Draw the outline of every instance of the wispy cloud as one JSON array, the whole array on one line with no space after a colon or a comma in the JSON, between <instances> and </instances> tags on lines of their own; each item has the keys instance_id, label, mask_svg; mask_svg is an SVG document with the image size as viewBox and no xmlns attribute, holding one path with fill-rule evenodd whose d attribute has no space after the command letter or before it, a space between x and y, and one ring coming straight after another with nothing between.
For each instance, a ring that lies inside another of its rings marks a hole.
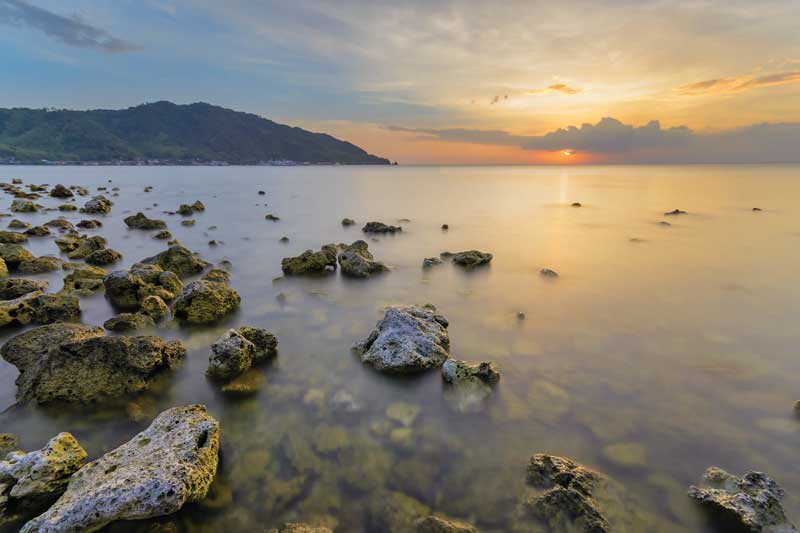
<instances>
[{"instance_id":1,"label":"wispy cloud","mask_svg":"<svg viewBox=\"0 0 800 533\"><path fill-rule=\"evenodd\" d=\"M39 30L69 46L94 49L106 52L114 53L125 52L137 49L137 45L113 36L107 31L94 26L74 15L69 17L32 5L24 0L0 0L0 23L18 26L24 25Z\"/></svg>"},{"instance_id":2,"label":"wispy cloud","mask_svg":"<svg viewBox=\"0 0 800 533\"><path fill-rule=\"evenodd\" d=\"M556 83L543 88L529 90L526 94L531 95L538 95L543 94L549 92L556 92L561 93L567 95L573 95L582 92L582 89L574 88L562 83Z\"/></svg>"},{"instance_id":3,"label":"wispy cloud","mask_svg":"<svg viewBox=\"0 0 800 533\"><path fill-rule=\"evenodd\" d=\"M791 84L800 83L800 71L793 71L760 76L746 76L748 75L713 79L694 83L682 86L675 89L678 94L688 96L734 93L760 88Z\"/></svg>"}]
</instances>

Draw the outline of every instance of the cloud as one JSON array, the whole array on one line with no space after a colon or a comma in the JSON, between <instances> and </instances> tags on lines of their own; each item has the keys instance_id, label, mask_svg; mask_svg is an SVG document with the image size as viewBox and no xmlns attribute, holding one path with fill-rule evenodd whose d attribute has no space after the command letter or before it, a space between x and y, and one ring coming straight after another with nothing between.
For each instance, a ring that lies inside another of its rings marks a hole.
<instances>
[{"instance_id":1,"label":"cloud","mask_svg":"<svg viewBox=\"0 0 800 533\"><path fill-rule=\"evenodd\" d=\"M539 136L517 135L500 130L440 129L418 129L389 126L388 130L415 134L424 139L463 143L502 146L515 146L525 150L554 152L567 150L600 155L608 162L655 163L739 163L762 162L794 162L800 160L800 123L757 124L710 133L698 133L684 126L662 128L658 121L652 121L642 126L627 125L614 118L604 118L595 124L586 124L558 129Z\"/></svg>"},{"instance_id":2,"label":"cloud","mask_svg":"<svg viewBox=\"0 0 800 533\"><path fill-rule=\"evenodd\" d=\"M70 46L85 48L91 48L112 53L125 52L137 49L136 45L115 37L105 30L95 27L75 16L67 17L30 4L24 0L0 0L0 23L18 26L23 25L39 30L52 37Z\"/></svg>"},{"instance_id":3,"label":"cloud","mask_svg":"<svg viewBox=\"0 0 800 533\"><path fill-rule=\"evenodd\" d=\"M543 94L547 92L559 92L566 95L573 95L582 92L582 89L574 88L562 83L556 83L548 86L544 88L534 89L527 91L527 95L536 95Z\"/></svg>"},{"instance_id":4,"label":"cloud","mask_svg":"<svg viewBox=\"0 0 800 533\"><path fill-rule=\"evenodd\" d=\"M735 93L753 89L789 84L800 83L800 71L793 71L755 77L756 76L741 76L721 78L698 82L676 88L675 90L679 95L690 96L717 94Z\"/></svg>"}]
</instances>

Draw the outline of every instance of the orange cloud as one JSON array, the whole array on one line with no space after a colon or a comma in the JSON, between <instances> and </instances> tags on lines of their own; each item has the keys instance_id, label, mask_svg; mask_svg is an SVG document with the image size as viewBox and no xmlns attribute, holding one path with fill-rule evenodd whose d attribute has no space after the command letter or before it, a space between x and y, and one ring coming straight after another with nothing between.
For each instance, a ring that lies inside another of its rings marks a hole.
<instances>
[{"instance_id":1,"label":"orange cloud","mask_svg":"<svg viewBox=\"0 0 800 533\"><path fill-rule=\"evenodd\" d=\"M537 95L552 91L557 92L568 95L574 95L583 91L580 89L574 88L562 83L557 83L544 88L528 90L527 95Z\"/></svg>"},{"instance_id":2,"label":"orange cloud","mask_svg":"<svg viewBox=\"0 0 800 533\"><path fill-rule=\"evenodd\" d=\"M694 83L676 88L675 90L678 94L688 96L736 93L759 88L798 83L800 83L800 71L794 71L755 77L746 75L714 79Z\"/></svg>"}]
</instances>

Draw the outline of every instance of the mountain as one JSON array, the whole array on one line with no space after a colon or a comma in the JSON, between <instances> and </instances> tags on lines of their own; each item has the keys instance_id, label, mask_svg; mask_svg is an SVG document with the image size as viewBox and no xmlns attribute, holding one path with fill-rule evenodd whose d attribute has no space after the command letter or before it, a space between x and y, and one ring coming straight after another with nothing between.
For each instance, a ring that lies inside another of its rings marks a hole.
<instances>
[{"instance_id":1,"label":"mountain","mask_svg":"<svg viewBox=\"0 0 800 533\"><path fill-rule=\"evenodd\" d=\"M16 108L0 110L0 160L13 158L22 162L37 162L43 159L80 162L149 159L169 160L177 162L202 161L222 161L233 164L255 164L262 161L281 160L310 163L371 164L389 164L389 160L369 154L359 147L328 135L279 124L256 115L232 110L204 103L180 105L162 101L119 110L93 110L81 111Z\"/></svg>"}]
</instances>

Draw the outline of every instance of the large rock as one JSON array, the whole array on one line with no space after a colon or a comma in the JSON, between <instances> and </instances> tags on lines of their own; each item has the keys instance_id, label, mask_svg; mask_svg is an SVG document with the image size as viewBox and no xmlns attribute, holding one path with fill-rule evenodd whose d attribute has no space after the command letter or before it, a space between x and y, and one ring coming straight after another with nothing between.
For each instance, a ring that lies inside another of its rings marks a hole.
<instances>
[{"instance_id":1,"label":"large rock","mask_svg":"<svg viewBox=\"0 0 800 533\"><path fill-rule=\"evenodd\" d=\"M162 252L154 256L142 260L141 263L158 265L164 270L170 271L182 278L202 272L209 264L195 256L191 251L184 247L179 245L175 245Z\"/></svg>"},{"instance_id":2,"label":"large rock","mask_svg":"<svg viewBox=\"0 0 800 533\"><path fill-rule=\"evenodd\" d=\"M95 292L103 288L103 279L107 274L104 269L80 263L69 263L61 266L66 269L71 268L72 272L64 277L64 285L61 292L68 294L87 295Z\"/></svg>"},{"instance_id":3,"label":"large rock","mask_svg":"<svg viewBox=\"0 0 800 533\"><path fill-rule=\"evenodd\" d=\"M34 255L26 249L17 244L0 244L0 256L5 262L10 270L15 270L22 261L34 259Z\"/></svg>"},{"instance_id":4,"label":"large rock","mask_svg":"<svg viewBox=\"0 0 800 533\"><path fill-rule=\"evenodd\" d=\"M70 479L65 493L43 514L26 524L21 531L28 533L94 532L113 522L123 520L138 520L171 514L179 510L186 502L198 502L205 498L216 474L219 452L219 424L207 411L203 405L172 408L161 413L148 428L123 445L88 464Z\"/></svg>"},{"instance_id":5,"label":"large rock","mask_svg":"<svg viewBox=\"0 0 800 533\"><path fill-rule=\"evenodd\" d=\"M28 241L28 236L24 233L9 231L0 231L0 243L7 244L17 244L22 243Z\"/></svg>"},{"instance_id":6,"label":"large rock","mask_svg":"<svg viewBox=\"0 0 800 533\"><path fill-rule=\"evenodd\" d=\"M42 449L27 453L20 451L13 451L9 453L6 460L0 460L0 528L17 524L43 511L59 497L65 490L70 477L86 463L87 454L70 433L60 433L49 441Z\"/></svg>"},{"instance_id":7,"label":"large rock","mask_svg":"<svg viewBox=\"0 0 800 533\"><path fill-rule=\"evenodd\" d=\"M10 278L0 280L0 300L7 300L14 299L29 293L37 291L44 292L49 285L47 281L41 280L35 280L23 278Z\"/></svg>"},{"instance_id":8,"label":"large rock","mask_svg":"<svg viewBox=\"0 0 800 533\"><path fill-rule=\"evenodd\" d=\"M75 324L62 324L58 323L33 329L10 339L0 350L0 355L19 370L20 374L17 379L17 398L21 401L34 401L42 403L58 400L78 402L96 401L108 397L119 396L147 389L151 381L160 371L174 368L185 355L185 347L178 341L165 342L158 337L150 336L128 337L103 337L103 329Z\"/></svg>"},{"instance_id":9,"label":"large rock","mask_svg":"<svg viewBox=\"0 0 800 533\"><path fill-rule=\"evenodd\" d=\"M19 198L14 200L13 199L10 209L13 212L35 212L38 210L38 206L31 200L23 199Z\"/></svg>"},{"instance_id":10,"label":"large rock","mask_svg":"<svg viewBox=\"0 0 800 533\"><path fill-rule=\"evenodd\" d=\"M448 320L437 312L433 305L424 306L394 306L387 309L383 319L379 321L369 337L354 347L360 354L363 362L379 370L395 372L413 372L441 366L448 357L449 349Z\"/></svg>"},{"instance_id":11,"label":"large rock","mask_svg":"<svg viewBox=\"0 0 800 533\"><path fill-rule=\"evenodd\" d=\"M490 253L486 253L475 250L470 250L468 251L460 252L453 255L452 259L453 263L466 268L473 268L487 264L492 261L493 255Z\"/></svg>"},{"instance_id":12,"label":"large rock","mask_svg":"<svg viewBox=\"0 0 800 533\"><path fill-rule=\"evenodd\" d=\"M282 269L285 275L291 275L320 274L334 271L336 268L338 248L332 244L323 245L320 251L307 250L300 255L295 257L289 257L282 259Z\"/></svg>"},{"instance_id":13,"label":"large rock","mask_svg":"<svg viewBox=\"0 0 800 533\"><path fill-rule=\"evenodd\" d=\"M703 486L690 486L689 496L713 512L723 521L720 525L726 525L745 531L775 533L795 533L799 530L789 521L784 512L781 502L785 494L783 489L772 479L764 473L751 471L741 477L730 474L719 468L711 467L704 472Z\"/></svg>"},{"instance_id":14,"label":"large rock","mask_svg":"<svg viewBox=\"0 0 800 533\"><path fill-rule=\"evenodd\" d=\"M58 184L53 187L49 193L51 197L60 198L69 198L74 196L74 193L70 189L65 186L61 184Z\"/></svg>"},{"instance_id":15,"label":"large rock","mask_svg":"<svg viewBox=\"0 0 800 533\"><path fill-rule=\"evenodd\" d=\"M22 261L18 264L17 269L20 273L29 274L34 274L43 273L61 270L62 266L62 260L53 256L42 256Z\"/></svg>"},{"instance_id":16,"label":"large rock","mask_svg":"<svg viewBox=\"0 0 800 533\"><path fill-rule=\"evenodd\" d=\"M35 320L39 297L43 294L38 291L34 291L13 299L5 300L0 301L0 327L15 326L21 326L29 324Z\"/></svg>"},{"instance_id":17,"label":"large rock","mask_svg":"<svg viewBox=\"0 0 800 533\"><path fill-rule=\"evenodd\" d=\"M102 195L98 195L86 202L84 206L80 211L83 213L92 214L106 214L110 212L114 203Z\"/></svg>"},{"instance_id":18,"label":"large rock","mask_svg":"<svg viewBox=\"0 0 800 533\"><path fill-rule=\"evenodd\" d=\"M187 323L198 324L205 324L214 322L235 311L239 306L241 299L238 293L227 285L222 283L200 280L186 285L175 300L173 311L174 317Z\"/></svg>"},{"instance_id":19,"label":"large rock","mask_svg":"<svg viewBox=\"0 0 800 533\"><path fill-rule=\"evenodd\" d=\"M246 326L236 329L231 329L224 333L212 346L212 354L209 360L209 367L206 373L212 378L226 380L236 377L248 370L253 364L275 356L277 348L277 341L274 335L260 328Z\"/></svg>"},{"instance_id":20,"label":"large rock","mask_svg":"<svg viewBox=\"0 0 800 533\"><path fill-rule=\"evenodd\" d=\"M526 510L535 517L545 522L555 530L567 530L588 533L607 533L611 530L608 522L599 509L592 496L595 487L602 479L601 475L567 458L544 454L536 454L530 458L527 474L528 484L545 492L533 496L524 503Z\"/></svg>"},{"instance_id":21,"label":"large rock","mask_svg":"<svg viewBox=\"0 0 800 533\"><path fill-rule=\"evenodd\" d=\"M129 271L115 271L110 273L103 278L106 294L111 303L121 309L134 311L138 310L143 300L149 296L157 296L166 301L172 301L184 286L175 272L165 271L159 266L138 263L133 265Z\"/></svg>"},{"instance_id":22,"label":"large rock","mask_svg":"<svg viewBox=\"0 0 800 533\"><path fill-rule=\"evenodd\" d=\"M77 321L80 317L81 312L78 297L73 295L56 293L58 294L45 294L39 295L34 303L35 309L35 321L40 324L51 324L56 322Z\"/></svg>"},{"instance_id":23,"label":"large rock","mask_svg":"<svg viewBox=\"0 0 800 533\"><path fill-rule=\"evenodd\" d=\"M84 259L92 253L98 250L102 250L106 247L107 243L106 239L100 236L94 236L90 237L84 236L64 236L55 240L57 246L64 252L66 252L70 259Z\"/></svg>"},{"instance_id":24,"label":"large rock","mask_svg":"<svg viewBox=\"0 0 800 533\"><path fill-rule=\"evenodd\" d=\"M343 273L352 277L365 278L375 273L383 272L389 269L383 263L375 261L368 249L368 244L362 240L358 240L353 243L342 251L338 257L338 261Z\"/></svg>"},{"instance_id":25,"label":"large rock","mask_svg":"<svg viewBox=\"0 0 800 533\"><path fill-rule=\"evenodd\" d=\"M133 229L149 230L158 229L165 229L167 226L163 220L153 219L149 218L140 211L136 214L125 218L124 221L127 226Z\"/></svg>"},{"instance_id":26,"label":"large rock","mask_svg":"<svg viewBox=\"0 0 800 533\"><path fill-rule=\"evenodd\" d=\"M119 261L122 259L122 255L118 252L110 248L104 248L93 252L86 256L85 260L89 265L102 266L109 265Z\"/></svg>"}]
</instances>

